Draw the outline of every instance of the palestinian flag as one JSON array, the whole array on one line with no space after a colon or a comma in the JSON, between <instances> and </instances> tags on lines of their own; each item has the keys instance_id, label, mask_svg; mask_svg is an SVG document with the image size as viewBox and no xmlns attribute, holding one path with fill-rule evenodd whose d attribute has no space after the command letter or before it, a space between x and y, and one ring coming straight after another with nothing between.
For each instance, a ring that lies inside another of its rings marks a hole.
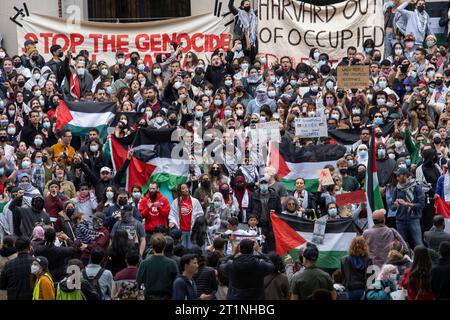
<instances>
[{"instance_id":1,"label":"palestinian flag","mask_svg":"<svg viewBox=\"0 0 450 320\"><path fill-rule=\"evenodd\" d=\"M345 147L341 145L312 145L302 148L298 152L289 140L282 140L278 148L276 143L270 142L269 147L269 152L267 165L274 167L277 171L277 175L280 182L284 184L287 190L291 191L295 190L295 179L300 178L305 179L305 186L308 191L313 192L317 192L318 186L318 178L321 171L325 166L330 164L336 167L336 161L345 155L346 151Z\"/></svg>"},{"instance_id":2,"label":"palestinian flag","mask_svg":"<svg viewBox=\"0 0 450 320\"><path fill-rule=\"evenodd\" d=\"M366 172L365 184L365 188L367 203L367 218L368 226L370 229L373 225L372 212L379 209L384 209L384 206L378 182L376 159L375 136L375 131L373 130L370 144L369 149L369 153L368 164Z\"/></svg>"},{"instance_id":3,"label":"palestinian flag","mask_svg":"<svg viewBox=\"0 0 450 320\"><path fill-rule=\"evenodd\" d=\"M116 106L114 102L107 102L103 103L90 101L86 102L69 102L60 100L56 116L57 120L56 121L55 130L58 131L64 128L70 129L73 135L80 136L87 136L90 129L95 128L99 130L101 136L106 136L107 128L112 120L113 120Z\"/></svg>"},{"instance_id":4,"label":"palestinian flag","mask_svg":"<svg viewBox=\"0 0 450 320\"><path fill-rule=\"evenodd\" d=\"M450 204L448 204L445 200L440 197L438 197L435 201L435 214L438 215L442 215L445 221L445 227L444 231L448 233L450 233Z\"/></svg>"},{"instance_id":5,"label":"palestinian flag","mask_svg":"<svg viewBox=\"0 0 450 320\"><path fill-rule=\"evenodd\" d=\"M322 244L316 244L319 250L319 258L316 265L320 268L334 269L340 268L340 262L343 257L347 255L348 249L352 240L357 234L357 229L352 219L340 219L342 220L326 221L325 236ZM289 253L294 259L298 259L297 250L308 242L312 242L314 227L314 221L304 220L297 217L282 214L278 216L272 213L271 217L272 225L275 238L276 247L276 251L279 255L283 255Z\"/></svg>"},{"instance_id":6,"label":"palestinian flag","mask_svg":"<svg viewBox=\"0 0 450 320\"><path fill-rule=\"evenodd\" d=\"M130 192L133 185L140 185L143 189L143 193L147 192L149 182L155 182L167 184L170 190L175 190L179 184L186 182L189 174L189 167L190 161L183 159L172 159L171 154L174 145L171 140L173 129L139 129L135 134L133 143L127 143L127 141L110 136L109 141L110 152L113 165L115 170L119 170L126 158L128 145L133 145L134 153L129 165L127 177L127 188Z\"/></svg>"}]
</instances>

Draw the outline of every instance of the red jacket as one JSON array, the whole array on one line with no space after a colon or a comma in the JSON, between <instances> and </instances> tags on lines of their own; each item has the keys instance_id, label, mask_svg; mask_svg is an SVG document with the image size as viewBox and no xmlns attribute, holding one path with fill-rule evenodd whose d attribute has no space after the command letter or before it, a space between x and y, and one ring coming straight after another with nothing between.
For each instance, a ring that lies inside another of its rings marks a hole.
<instances>
[{"instance_id":1,"label":"red jacket","mask_svg":"<svg viewBox=\"0 0 450 320\"><path fill-rule=\"evenodd\" d=\"M419 289L416 283L409 284L409 280L411 271L411 268L407 268L403 274L403 278L401 282L401 287L407 290L407 300L434 300L434 294L431 292L419 292Z\"/></svg>"},{"instance_id":2,"label":"red jacket","mask_svg":"<svg viewBox=\"0 0 450 320\"><path fill-rule=\"evenodd\" d=\"M145 230L153 232L157 225L163 225L166 229L168 226L167 222L170 210L170 206L168 200L158 190L156 200L152 202L150 199L149 193L146 194L139 204L139 211L141 215L145 221ZM159 202L161 206L157 207L153 204ZM147 205L148 201L150 201L150 206Z\"/></svg>"}]
</instances>

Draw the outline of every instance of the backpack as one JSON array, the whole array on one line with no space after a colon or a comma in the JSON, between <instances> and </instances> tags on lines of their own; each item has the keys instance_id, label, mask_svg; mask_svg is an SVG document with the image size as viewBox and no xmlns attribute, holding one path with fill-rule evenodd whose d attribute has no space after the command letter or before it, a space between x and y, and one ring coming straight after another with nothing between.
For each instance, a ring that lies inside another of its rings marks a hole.
<instances>
[{"instance_id":1,"label":"backpack","mask_svg":"<svg viewBox=\"0 0 450 320\"><path fill-rule=\"evenodd\" d=\"M117 286L117 293L115 297L114 296L114 300L144 300L144 295L143 290L140 289L136 280L127 280L125 281L120 281L116 284Z\"/></svg>"},{"instance_id":2,"label":"backpack","mask_svg":"<svg viewBox=\"0 0 450 320\"><path fill-rule=\"evenodd\" d=\"M128 234L128 238L135 243L139 243L139 239L137 233L137 221L133 220L134 224L130 225L123 225L122 221L120 221L118 228L118 229L125 230Z\"/></svg>"},{"instance_id":3,"label":"backpack","mask_svg":"<svg viewBox=\"0 0 450 320\"><path fill-rule=\"evenodd\" d=\"M83 273L83 277L89 285L86 286L86 292L87 290L86 296L87 300L103 300L103 294L101 289L100 286L99 280L105 270L104 268L101 268L94 277L91 277L87 275L86 270L83 270L82 275ZM91 299L88 298L90 297Z\"/></svg>"}]
</instances>

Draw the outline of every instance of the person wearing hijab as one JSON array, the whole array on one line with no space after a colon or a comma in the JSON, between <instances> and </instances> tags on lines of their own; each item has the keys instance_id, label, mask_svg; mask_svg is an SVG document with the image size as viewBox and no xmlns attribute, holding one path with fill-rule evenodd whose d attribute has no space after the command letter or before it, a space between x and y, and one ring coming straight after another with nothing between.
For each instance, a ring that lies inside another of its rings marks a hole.
<instances>
[{"instance_id":1,"label":"person wearing hijab","mask_svg":"<svg viewBox=\"0 0 450 320\"><path fill-rule=\"evenodd\" d=\"M44 230L42 226L36 226L33 230L31 240L31 246L33 250L34 251L36 247L45 244L44 235Z\"/></svg>"},{"instance_id":2,"label":"person wearing hijab","mask_svg":"<svg viewBox=\"0 0 450 320\"><path fill-rule=\"evenodd\" d=\"M386 145L383 143L378 143L376 146L376 162L377 168L378 180L380 187L384 187L388 184L389 180L395 169L396 165L396 160L389 158L386 149Z\"/></svg>"},{"instance_id":3,"label":"person wearing hijab","mask_svg":"<svg viewBox=\"0 0 450 320\"><path fill-rule=\"evenodd\" d=\"M259 114L262 106L267 104L270 108L273 114L276 110L276 103L274 99L269 98L267 92L267 88L263 85L259 85L256 91L256 97L248 103L246 110L247 113L250 114L256 113Z\"/></svg>"},{"instance_id":4,"label":"person wearing hijab","mask_svg":"<svg viewBox=\"0 0 450 320\"><path fill-rule=\"evenodd\" d=\"M207 221L209 226L208 229L208 233L211 235L222 232L226 231L228 227L228 219L232 217L231 210L226 204L224 200L223 196L221 192L215 192L213 196L212 206L208 209L207 217Z\"/></svg>"},{"instance_id":5,"label":"person wearing hijab","mask_svg":"<svg viewBox=\"0 0 450 320\"><path fill-rule=\"evenodd\" d=\"M247 218L247 209L249 204L249 200L251 196L251 191L247 190L247 185L245 177L243 175L239 175L234 179L232 188L237 201L239 205L239 213L238 217L239 217L241 222L246 224Z\"/></svg>"},{"instance_id":6,"label":"person wearing hijab","mask_svg":"<svg viewBox=\"0 0 450 320\"><path fill-rule=\"evenodd\" d=\"M422 153L423 163L417 167L416 172L416 181L421 187L425 194L425 206L423 209L421 221L422 228L422 232L427 231L433 226L434 208L434 202L436 195L436 187L438 180L442 173L442 170L437 163L438 159L437 153L435 149L431 148L423 151Z\"/></svg>"}]
</instances>

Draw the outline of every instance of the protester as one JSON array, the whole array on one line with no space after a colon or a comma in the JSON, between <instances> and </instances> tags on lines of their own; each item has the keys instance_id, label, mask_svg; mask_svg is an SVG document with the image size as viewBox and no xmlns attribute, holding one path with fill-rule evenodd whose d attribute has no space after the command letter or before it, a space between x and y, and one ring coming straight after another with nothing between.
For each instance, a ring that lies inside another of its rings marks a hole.
<instances>
[{"instance_id":1,"label":"protester","mask_svg":"<svg viewBox=\"0 0 450 320\"><path fill-rule=\"evenodd\" d=\"M45 257L41 256L35 257L31 266L31 271L32 283L34 287L33 292L33 300L55 300L55 290L53 280L49 272L48 265L48 261Z\"/></svg>"},{"instance_id":2,"label":"protester","mask_svg":"<svg viewBox=\"0 0 450 320\"><path fill-rule=\"evenodd\" d=\"M431 286L434 296L438 299L449 299L450 297L449 283L450 279L449 277L450 263L450 242L445 241L440 244L439 251L440 258L438 264L434 266L431 270Z\"/></svg>"}]
</instances>

